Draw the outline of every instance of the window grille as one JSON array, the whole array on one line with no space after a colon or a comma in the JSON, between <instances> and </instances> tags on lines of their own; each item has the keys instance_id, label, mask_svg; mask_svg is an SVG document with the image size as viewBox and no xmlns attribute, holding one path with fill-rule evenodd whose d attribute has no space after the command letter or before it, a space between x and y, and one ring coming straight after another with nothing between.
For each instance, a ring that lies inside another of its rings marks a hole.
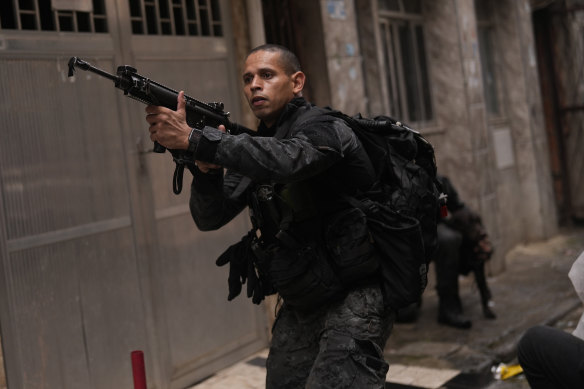
<instances>
[{"instance_id":1,"label":"window grille","mask_svg":"<svg viewBox=\"0 0 584 389\"><path fill-rule=\"evenodd\" d=\"M495 56L493 44L494 28L494 23L492 17L492 13L488 1L483 0L479 0L475 2L479 50L483 85L484 96L487 114L491 116L498 116L500 113L499 94L499 90L494 57Z\"/></svg>"},{"instance_id":2,"label":"window grille","mask_svg":"<svg viewBox=\"0 0 584 389\"><path fill-rule=\"evenodd\" d=\"M0 0L0 30L24 30L72 32L107 33L108 30L104 0L92 0L93 11L89 12L85 12L69 10L52 9L50 0Z\"/></svg>"},{"instance_id":3,"label":"window grille","mask_svg":"<svg viewBox=\"0 0 584 389\"><path fill-rule=\"evenodd\" d=\"M218 0L129 0L131 15L132 30L133 34L141 35L145 34L152 35L178 35L201 36L223 36L223 31Z\"/></svg>"},{"instance_id":4,"label":"window grille","mask_svg":"<svg viewBox=\"0 0 584 389\"><path fill-rule=\"evenodd\" d=\"M387 100L386 109L390 115L410 123L418 123L430 121L433 117L433 113L427 65L421 1L407 0L379 0L379 22L382 59L385 69L385 78L383 86Z\"/></svg>"},{"instance_id":5,"label":"window grille","mask_svg":"<svg viewBox=\"0 0 584 389\"><path fill-rule=\"evenodd\" d=\"M422 10L421 0L379 0L379 10L389 11L404 12L408 13L421 14Z\"/></svg>"}]
</instances>

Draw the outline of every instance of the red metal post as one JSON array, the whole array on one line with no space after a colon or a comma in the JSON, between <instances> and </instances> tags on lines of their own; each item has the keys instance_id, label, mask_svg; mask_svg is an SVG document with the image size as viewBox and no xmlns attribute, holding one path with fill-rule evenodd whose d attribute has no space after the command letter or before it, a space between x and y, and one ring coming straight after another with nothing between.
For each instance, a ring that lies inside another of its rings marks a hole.
<instances>
[{"instance_id":1,"label":"red metal post","mask_svg":"<svg viewBox=\"0 0 584 389\"><path fill-rule=\"evenodd\" d=\"M144 358L144 354L141 350L131 351L132 369L133 375L134 389L147 389Z\"/></svg>"}]
</instances>

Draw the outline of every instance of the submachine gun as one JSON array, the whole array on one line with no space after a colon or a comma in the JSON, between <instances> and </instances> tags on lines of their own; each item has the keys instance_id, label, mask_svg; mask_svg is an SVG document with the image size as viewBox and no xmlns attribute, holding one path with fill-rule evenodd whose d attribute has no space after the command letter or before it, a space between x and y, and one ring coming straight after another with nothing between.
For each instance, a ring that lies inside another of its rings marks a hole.
<instances>
[{"instance_id":1,"label":"submachine gun","mask_svg":"<svg viewBox=\"0 0 584 389\"><path fill-rule=\"evenodd\" d=\"M115 87L124 91L124 95L148 105L163 106L173 110L177 109L178 92L139 74L135 68L127 65L119 66L115 75L93 66L87 62L77 57L71 57L68 64L68 76L73 77L76 68L95 73L114 82ZM235 135L243 133L254 135L255 131L228 120L229 112L224 112L224 104L220 102L205 103L185 95L186 120L189 126L201 129L206 126L217 127L222 124L230 134ZM173 178L173 192L178 195L182 189L182 182L185 164L194 162L192 156L184 150L169 150L173 157L176 167ZM167 149L155 141L153 151L157 153L164 153Z\"/></svg>"}]
</instances>

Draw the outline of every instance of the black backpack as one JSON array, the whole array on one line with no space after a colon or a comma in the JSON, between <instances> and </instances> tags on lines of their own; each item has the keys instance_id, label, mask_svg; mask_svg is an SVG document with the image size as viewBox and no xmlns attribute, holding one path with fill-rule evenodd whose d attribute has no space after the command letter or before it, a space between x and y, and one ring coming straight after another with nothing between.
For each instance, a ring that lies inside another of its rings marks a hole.
<instances>
[{"instance_id":1,"label":"black backpack","mask_svg":"<svg viewBox=\"0 0 584 389\"><path fill-rule=\"evenodd\" d=\"M437 247L437 223L445 206L446 197L442 195L440 183L436 178L437 170L433 146L418 132L402 123L386 116L379 116L372 119L364 118L359 115L351 117L337 111L331 111L327 114L343 119L353 130L360 140L374 166L377 180L374 190L348 199L352 206L362 210L366 216L370 234L377 249L383 281L382 285L386 304L396 310L420 301L421 296L427 284L428 265Z\"/></svg>"}]
</instances>

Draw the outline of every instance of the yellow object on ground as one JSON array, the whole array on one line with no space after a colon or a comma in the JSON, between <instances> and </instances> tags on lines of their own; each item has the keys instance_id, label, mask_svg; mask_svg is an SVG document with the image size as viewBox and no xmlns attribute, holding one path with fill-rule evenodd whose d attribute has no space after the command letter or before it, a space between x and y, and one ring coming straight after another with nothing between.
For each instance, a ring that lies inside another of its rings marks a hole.
<instances>
[{"instance_id":1,"label":"yellow object on ground","mask_svg":"<svg viewBox=\"0 0 584 389\"><path fill-rule=\"evenodd\" d=\"M505 380L512 377L522 373L523 371L522 367L518 364L514 365L506 365L502 363L497 366L493 366L492 371L496 379L501 380Z\"/></svg>"}]
</instances>

